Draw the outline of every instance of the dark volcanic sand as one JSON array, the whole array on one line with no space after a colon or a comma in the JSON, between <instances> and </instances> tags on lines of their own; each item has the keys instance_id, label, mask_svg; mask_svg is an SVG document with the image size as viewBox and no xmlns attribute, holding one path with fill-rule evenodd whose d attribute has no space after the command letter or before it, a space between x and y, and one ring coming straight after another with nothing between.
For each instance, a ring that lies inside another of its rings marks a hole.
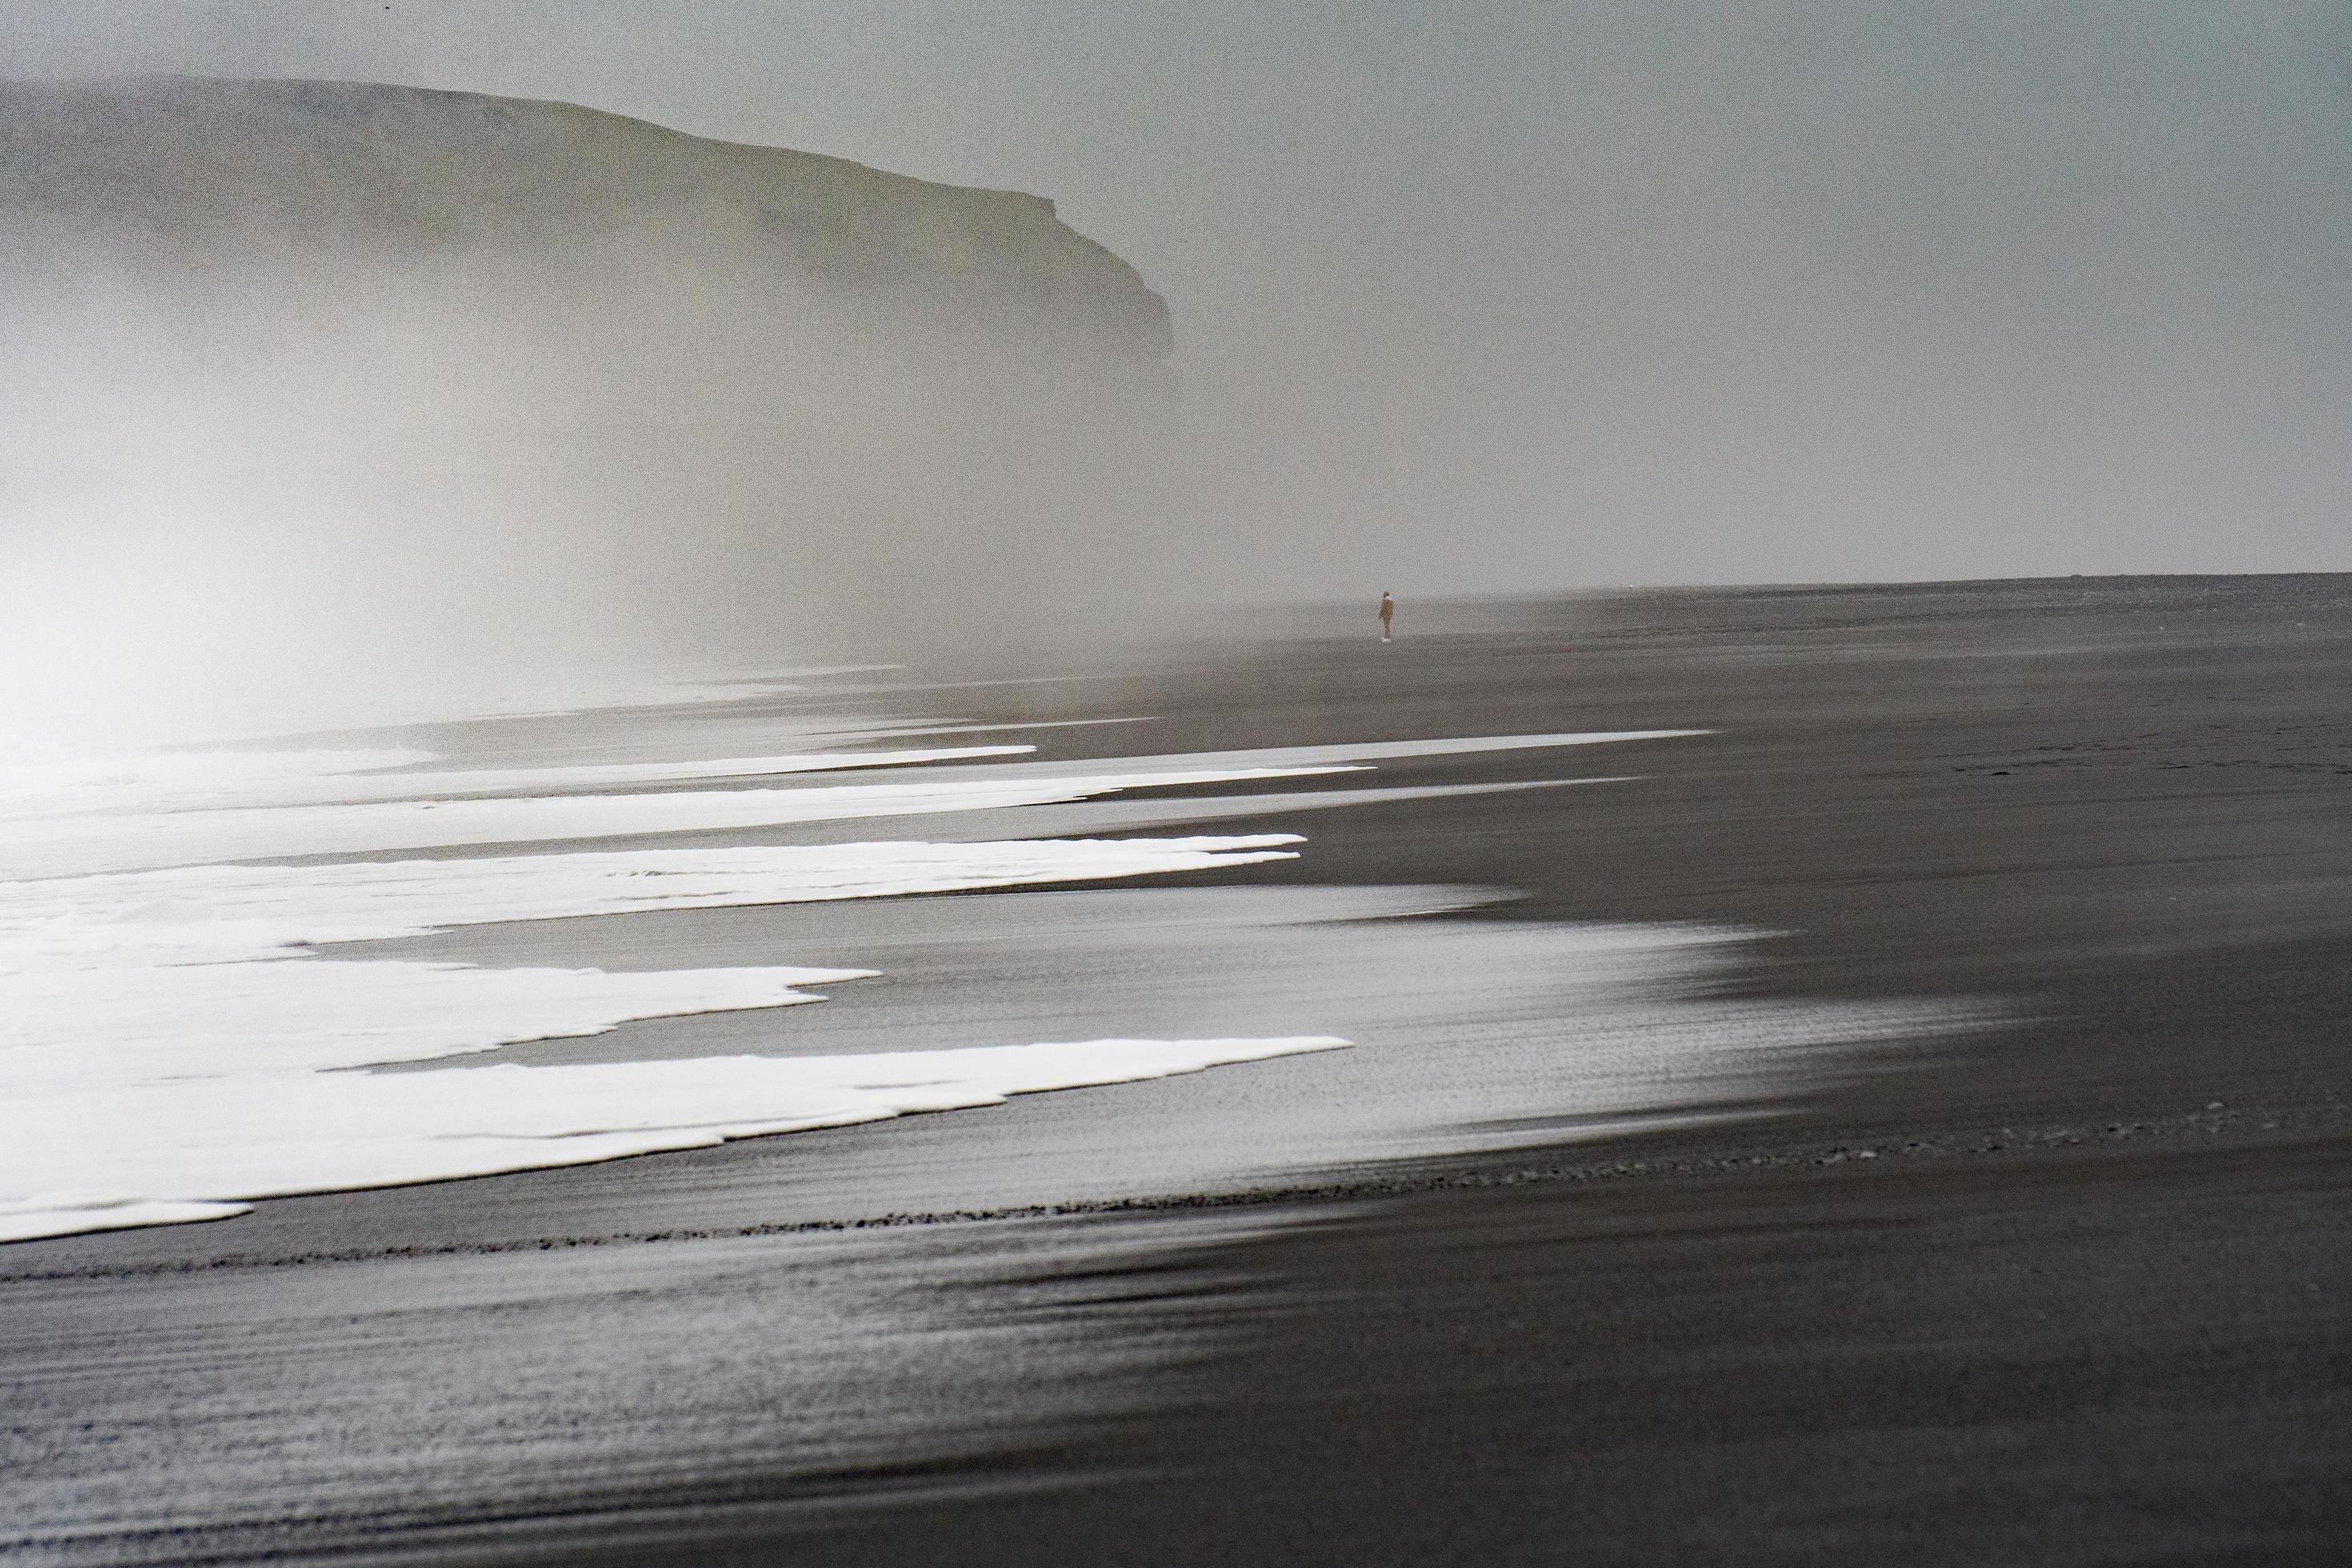
<instances>
[{"instance_id":1,"label":"dark volcanic sand","mask_svg":"<svg viewBox=\"0 0 2352 1568\"><path fill-rule=\"evenodd\" d=\"M163 1561L340 1547L463 1562L2337 1561L2352 1522L2352 581L2278 577L1669 594L1401 616L1398 644L1301 638L1164 662L1150 676L958 693L998 721L1143 712L1160 723L1085 731L1087 751L1150 751L1570 729L1704 727L1720 734L1643 750L1640 789L1578 791L1572 813L1507 795L1346 809L1311 824L1314 880L1516 887L1518 916L1732 922L1782 931L1745 975L1759 994L1806 999L1991 998L2015 1023L1926 1046L1758 1123L1308 1179L1358 1201L1265 1195L1270 1234L1152 1211L929 1227L903 1245L779 1238L5 1283L9 1447L22 1461L120 1450L115 1484L134 1493L181 1442L245 1447L252 1491L194 1535L108 1536L46 1553ZM423 1190L485 1194L457 1207L374 1194L274 1205L229 1226L7 1248L5 1275L362 1244L522 1238L587 1172ZM421 1449L451 1429L487 1435L478 1484L359 1519L393 1427ZM432 1413L467 1401L512 1411L547 1474L500 1475L497 1420ZM1382 784L1535 777L1521 758L1383 767ZM638 1165L674 1197L752 1145ZM760 1247L840 1247L839 1265L774 1275ZM809 1321L847 1325L795 1351L761 1336ZM298 1426L313 1470L280 1458Z\"/></svg>"}]
</instances>

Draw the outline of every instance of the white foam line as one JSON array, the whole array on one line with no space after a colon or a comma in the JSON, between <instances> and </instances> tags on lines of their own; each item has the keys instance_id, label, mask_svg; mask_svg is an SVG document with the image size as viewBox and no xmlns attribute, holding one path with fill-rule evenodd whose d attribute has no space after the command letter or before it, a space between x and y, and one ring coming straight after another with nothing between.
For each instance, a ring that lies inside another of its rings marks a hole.
<instances>
[{"instance_id":1,"label":"white foam line","mask_svg":"<svg viewBox=\"0 0 2352 1568\"><path fill-rule=\"evenodd\" d=\"M1120 766L1135 768L1280 769L1355 766L1387 761L1701 737L1714 732L1706 730L1673 729L1445 738L1407 742L1346 742L1120 758ZM1102 766L1100 762L1058 761L1003 765L988 771L1011 776L1054 777Z\"/></svg>"},{"instance_id":2,"label":"white foam line","mask_svg":"<svg viewBox=\"0 0 2352 1568\"><path fill-rule=\"evenodd\" d=\"M433 752L404 747L263 752L224 750L157 752L0 764L0 816L14 820L34 816L243 804L268 791L302 788L309 781L425 763L436 760Z\"/></svg>"},{"instance_id":3,"label":"white foam line","mask_svg":"<svg viewBox=\"0 0 2352 1568\"><path fill-rule=\"evenodd\" d=\"M80 1093L23 1096L21 1123L0 1147L0 1193L26 1194L0 1204L0 1242L89 1230L224 1217L254 1199L553 1168L922 1112L994 1106L1011 1096L1165 1078L1220 1066L1344 1047L1335 1036L1255 1039L1115 1040L824 1058L712 1058L677 1061L530 1068L508 1064L477 1069L385 1076L294 1073L151 1084L103 1096Z\"/></svg>"},{"instance_id":4,"label":"white foam line","mask_svg":"<svg viewBox=\"0 0 2352 1568\"><path fill-rule=\"evenodd\" d=\"M220 1220L251 1213L255 1205L238 1202L175 1202L142 1199L130 1194L96 1192L58 1192L24 1204L0 1204L0 1243L50 1238L61 1236Z\"/></svg>"},{"instance_id":5,"label":"white foam line","mask_svg":"<svg viewBox=\"0 0 2352 1568\"><path fill-rule=\"evenodd\" d=\"M976 777L935 778L915 783L665 793L427 800L37 819L16 823L0 855L0 879L32 879L240 860L632 836L719 828L766 828L795 824L1058 804L1127 790L1297 777L1348 771L1339 766L1168 768L1015 776L989 768Z\"/></svg>"},{"instance_id":6,"label":"white foam line","mask_svg":"<svg viewBox=\"0 0 2352 1568\"><path fill-rule=\"evenodd\" d=\"M1237 817L1287 816L1294 814L1346 807L1549 790L1584 785L1638 782L1640 775L1611 775L1427 786L1387 786L1349 790L1300 791L1139 801L1112 800L1043 808L1053 820L1044 825L1024 816L1021 825L1032 832L1127 832L1164 826L1214 821Z\"/></svg>"},{"instance_id":7,"label":"white foam line","mask_svg":"<svg viewBox=\"0 0 2352 1568\"><path fill-rule=\"evenodd\" d=\"M1058 804L1127 789L1305 776L1352 769L1381 761L1686 737L1704 731L1637 731L1350 743L1129 758L1107 771L1102 761L971 764L965 759L1004 756L1033 748L994 747L522 770L443 771L351 780L352 759L383 753L284 753L281 781L270 783L268 764L195 754L183 789L163 804L136 792L170 787L167 761L87 810L58 814L57 788L9 799L0 780L0 808L11 829L0 852L0 878L44 877L247 859L609 837ZM856 759L864 765L919 767L919 778L887 784L629 795L513 794L532 787L551 791L842 766ZM273 793L296 804L257 805L250 801ZM217 809L184 809L209 795Z\"/></svg>"},{"instance_id":8,"label":"white foam line","mask_svg":"<svg viewBox=\"0 0 2352 1568\"><path fill-rule=\"evenodd\" d=\"M826 735L851 734L892 740L940 735L1087 728L1160 721L1156 716L1129 716L1076 720L998 723L960 722L928 725L906 724L887 724L873 728L837 731L818 731Z\"/></svg>"},{"instance_id":9,"label":"white foam line","mask_svg":"<svg viewBox=\"0 0 2352 1568\"><path fill-rule=\"evenodd\" d=\"M1024 742L982 746L773 755L671 763L612 763L527 769L457 770L375 774L310 782L299 792L284 792L274 798L240 803L256 806L356 803L515 794L551 795L640 784L683 782L898 768L1032 754L1036 747Z\"/></svg>"},{"instance_id":10,"label":"white foam line","mask_svg":"<svg viewBox=\"0 0 2352 1568\"><path fill-rule=\"evenodd\" d=\"M12 984L36 973L279 960L294 946L394 938L460 925L729 905L816 901L1169 874L1294 858L1294 834L1139 840L1047 840L945 844L919 842L709 847L333 864L310 867L212 866L0 884L0 1002ZM47 1026L33 1012L0 1005L0 1048Z\"/></svg>"},{"instance_id":11,"label":"white foam line","mask_svg":"<svg viewBox=\"0 0 2352 1568\"><path fill-rule=\"evenodd\" d=\"M433 759L429 752L359 751L285 753L183 752L57 768L0 770L0 807L12 815L88 814L109 811L165 812L288 806L525 793L549 795L635 784L866 770L969 762L1034 753L1034 744L1007 743L983 746L767 755L678 762L622 763L556 767L391 772Z\"/></svg>"},{"instance_id":12,"label":"white foam line","mask_svg":"<svg viewBox=\"0 0 2352 1568\"><path fill-rule=\"evenodd\" d=\"M593 1036L638 1018L774 1007L824 1000L803 987L871 977L872 970L767 967L611 973L584 969L478 969L456 963L292 962L170 965L94 975L85 972L13 976L0 982L0 998L16 1014L0 1042L0 1058L11 1101L0 1122L13 1138L26 1098L52 1092L120 1096L142 1084L249 1078L287 1071L327 1071L425 1060L488 1050L523 1040Z\"/></svg>"}]
</instances>

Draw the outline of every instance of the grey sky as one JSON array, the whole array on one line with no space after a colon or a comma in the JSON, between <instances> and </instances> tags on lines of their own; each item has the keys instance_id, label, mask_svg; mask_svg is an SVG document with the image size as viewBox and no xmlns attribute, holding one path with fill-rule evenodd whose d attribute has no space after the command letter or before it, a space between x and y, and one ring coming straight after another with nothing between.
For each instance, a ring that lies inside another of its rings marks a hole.
<instances>
[{"instance_id":1,"label":"grey sky","mask_svg":"<svg viewBox=\"0 0 2352 1568\"><path fill-rule=\"evenodd\" d=\"M2352 568L2352 5L1243 4L822 5L487 0L153 4L14 0L0 11L0 72L19 76L158 70L354 78L568 100L714 136L824 151L933 179L1039 191L1170 298L1199 447L1202 503L1240 524L1240 568L1271 589L1412 593L1628 582L1882 578L2105 571Z\"/></svg>"}]
</instances>

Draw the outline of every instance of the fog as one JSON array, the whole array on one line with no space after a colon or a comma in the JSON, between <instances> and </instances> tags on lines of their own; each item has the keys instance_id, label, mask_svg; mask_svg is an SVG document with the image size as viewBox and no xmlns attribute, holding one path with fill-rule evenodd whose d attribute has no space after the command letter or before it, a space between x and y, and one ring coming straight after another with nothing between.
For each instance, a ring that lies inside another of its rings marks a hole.
<instances>
[{"instance_id":1,"label":"fog","mask_svg":"<svg viewBox=\"0 0 2352 1568\"><path fill-rule=\"evenodd\" d=\"M644 684L662 672L753 670L842 658L928 658L1098 638L1163 601L1192 535L1172 528L1180 457L1172 382L1155 343L1094 319L1056 274L997 276L956 212L915 211L903 248L857 248L862 187L828 207L816 191L793 208L815 238L797 247L726 206L724 190L652 190L612 213L510 153L530 128L481 149L508 110L470 100L358 100L341 89L251 94L234 84L131 79L45 106L16 93L15 225L0 250L12 358L0 394L8 561L0 622L13 711L79 729L323 724L411 708ZM392 169L344 164L340 142L357 121ZM155 112L170 134L106 144L110 127ZM408 189L436 180L446 193L421 204Z\"/></svg>"},{"instance_id":2,"label":"fog","mask_svg":"<svg viewBox=\"0 0 2352 1568\"><path fill-rule=\"evenodd\" d=\"M608 253L514 267L498 289L434 267L332 278L290 311L213 278L153 315L95 271L64 302L10 300L19 342L109 342L110 370L28 354L60 374L11 387L11 419L45 430L44 479L9 454L13 636L47 616L73 676L160 645L214 658L205 625L252 667L297 657L407 667L580 648L614 656L990 640L1206 601L1484 593L1680 582L1872 580L2106 572L2352 570L2352 12L2339 5L1871 7L1836 5L907 5L208 3L163 7L102 3L19 6L0 75L47 77L163 70L394 81L579 102L724 139L827 152L931 180L1045 194L1171 302L1176 357L1152 394L1045 369L1016 344L938 354L939 322L730 302L743 282L720 246L687 289ZM571 364L583 322L628 334L646 370L624 384Z\"/></svg>"},{"instance_id":3,"label":"fog","mask_svg":"<svg viewBox=\"0 0 2352 1568\"><path fill-rule=\"evenodd\" d=\"M343 277L329 299L281 286L267 303L210 297L195 335L139 297L100 288L69 327L37 321L17 346L97 374L16 383L38 394L5 410L8 570L0 644L21 697L174 705L205 699L217 687L461 689L484 682L731 664L747 668L952 651L957 638L1031 641L1039 630L1083 635L1158 596L1144 508L1162 453L1145 395L1010 359L951 364L884 339L830 330L822 313L678 312L639 281L672 276L584 258L530 268L530 282L561 289L563 310L536 310L520 280L486 289L478 277ZM597 317L624 319L650 340L608 381L583 347ZM1137 426L1106 428L1105 403L1133 409Z\"/></svg>"}]
</instances>

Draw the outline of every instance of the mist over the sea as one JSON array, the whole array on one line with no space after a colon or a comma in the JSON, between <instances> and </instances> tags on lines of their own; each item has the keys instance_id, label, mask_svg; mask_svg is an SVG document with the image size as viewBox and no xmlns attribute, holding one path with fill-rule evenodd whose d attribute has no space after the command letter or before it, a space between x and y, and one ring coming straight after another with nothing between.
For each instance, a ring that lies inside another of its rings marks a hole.
<instances>
[{"instance_id":1,"label":"mist over the sea","mask_svg":"<svg viewBox=\"0 0 2352 1568\"><path fill-rule=\"evenodd\" d=\"M326 722L341 702L694 668L1096 635L1157 599L1192 546L1171 507L1172 403L1164 308L1125 265L1066 229L1037 198L926 185L827 159L724 146L575 109L362 86L163 79L71 88L7 87L0 290L11 328L10 373L0 380L0 519L11 568L0 588L0 630L16 711L87 730L220 706L222 718Z\"/></svg>"},{"instance_id":2,"label":"mist over the sea","mask_svg":"<svg viewBox=\"0 0 2352 1568\"><path fill-rule=\"evenodd\" d=\"M55 709L202 678L225 689L360 667L404 672L663 654L882 657L1131 627L1158 603L1490 594L1627 585L2352 569L2352 19L2341 5L1874 7L1831 5L1187 5L579 7L448 0L344 7L240 3L39 5L0 45L0 303L12 351L0 375L1 667ZM405 82L542 101L521 109L366 82ZM121 85L131 71L204 73L167 93ZM75 110L44 81L112 80Z\"/></svg>"}]
</instances>

